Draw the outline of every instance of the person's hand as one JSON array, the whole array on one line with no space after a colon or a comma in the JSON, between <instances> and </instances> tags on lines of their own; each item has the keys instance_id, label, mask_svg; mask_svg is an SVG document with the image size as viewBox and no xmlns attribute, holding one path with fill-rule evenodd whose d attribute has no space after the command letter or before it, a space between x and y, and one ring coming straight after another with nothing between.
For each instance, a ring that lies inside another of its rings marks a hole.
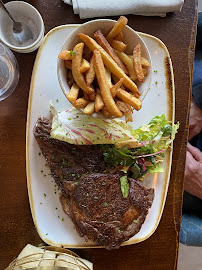
<instances>
[{"instance_id":1,"label":"person's hand","mask_svg":"<svg viewBox=\"0 0 202 270\"><path fill-rule=\"evenodd\" d=\"M184 189L189 193L202 199L202 152L197 148L188 143L187 148L187 154L186 159L185 172Z\"/></svg>"},{"instance_id":2,"label":"person's hand","mask_svg":"<svg viewBox=\"0 0 202 270\"><path fill-rule=\"evenodd\" d=\"M189 130L189 141L195 136L197 135L201 132L202 128L202 111L196 104L194 100L194 98L192 98L190 110Z\"/></svg>"}]
</instances>

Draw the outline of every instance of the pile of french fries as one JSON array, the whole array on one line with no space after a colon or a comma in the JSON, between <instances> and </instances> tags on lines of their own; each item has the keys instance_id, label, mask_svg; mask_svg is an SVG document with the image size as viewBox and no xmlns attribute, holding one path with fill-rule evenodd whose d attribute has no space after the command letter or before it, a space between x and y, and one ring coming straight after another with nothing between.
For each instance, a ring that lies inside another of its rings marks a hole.
<instances>
[{"instance_id":1,"label":"pile of french fries","mask_svg":"<svg viewBox=\"0 0 202 270\"><path fill-rule=\"evenodd\" d=\"M135 82L136 81L144 82L145 78L147 75L150 64L147 59L143 58L141 55L141 47L139 43L133 50L133 55L127 55L124 51L128 45L123 42L123 34L122 30L126 27L128 21L126 17L121 16L108 34L104 36L100 29L94 33L93 38L80 32L78 35L82 42L77 44L71 51L65 50L58 55L59 58L65 61L65 66L67 69L67 79L70 90L67 96L67 98L75 108L83 108L83 112L89 115L101 111L104 116L108 118L125 116L125 122L133 121L132 113L133 109L140 110L142 105L140 98L140 93Z\"/></svg>"}]
</instances>

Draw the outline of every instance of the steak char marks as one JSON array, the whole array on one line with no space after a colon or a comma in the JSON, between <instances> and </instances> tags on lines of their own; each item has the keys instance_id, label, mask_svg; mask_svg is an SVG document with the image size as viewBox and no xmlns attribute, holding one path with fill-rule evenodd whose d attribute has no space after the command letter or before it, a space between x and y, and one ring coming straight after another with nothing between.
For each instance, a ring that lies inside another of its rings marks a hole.
<instances>
[{"instance_id":1,"label":"steak char marks","mask_svg":"<svg viewBox=\"0 0 202 270\"><path fill-rule=\"evenodd\" d=\"M103 152L99 146L74 145L54 139L50 138L51 125L48 119L44 118L39 118L34 129L34 135L47 162L50 167L52 175L59 188L62 192L60 199L64 210L72 220L79 235L85 238L86 241L90 240L109 249L119 248L121 243L127 240L136 234L140 229L145 220L154 198L154 189L142 186L141 182L135 179L129 178L129 194L127 198L123 197L120 186L120 178L123 174L113 168L108 168L103 159Z\"/></svg>"}]
</instances>

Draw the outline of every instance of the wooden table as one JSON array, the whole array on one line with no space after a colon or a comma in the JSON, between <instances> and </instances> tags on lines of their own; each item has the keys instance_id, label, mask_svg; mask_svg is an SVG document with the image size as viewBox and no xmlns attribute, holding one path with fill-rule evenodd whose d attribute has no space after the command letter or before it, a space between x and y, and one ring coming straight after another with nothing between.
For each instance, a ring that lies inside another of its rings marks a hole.
<instances>
[{"instance_id":1,"label":"wooden table","mask_svg":"<svg viewBox=\"0 0 202 270\"><path fill-rule=\"evenodd\" d=\"M139 269L176 269L179 243L180 224L183 188L183 182L188 130L189 110L191 91L193 65L197 18L197 1L186 0L181 13L168 14L166 18L155 17L127 16L129 20L129 25L138 31L149 33L161 39L166 45L170 53L174 69L176 93L176 121L180 121L181 126L174 144L172 170L169 189L163 214L159 225L155 233L147 240L138 244L122 247L118 250L110 251L98 249L75 250L79 255L92 261L96 270L101 269ZM1 221L0 230L0 269L4 269L9 263L21 250L28 243L38 246L42 241L38 235L33 223L29 205L26 182L25 150L26 119L30 80L36 52L28 54L21 54L15 53L20 67L20 80L17 88L12 95L0 103L0 179L1 183L0 196ZM44 19L46 32L58 25L72 23L81 23L86 21L73 14L72 8L59 0L33 0L28 2L38 9Z\"/></svg>"}]
</instances>

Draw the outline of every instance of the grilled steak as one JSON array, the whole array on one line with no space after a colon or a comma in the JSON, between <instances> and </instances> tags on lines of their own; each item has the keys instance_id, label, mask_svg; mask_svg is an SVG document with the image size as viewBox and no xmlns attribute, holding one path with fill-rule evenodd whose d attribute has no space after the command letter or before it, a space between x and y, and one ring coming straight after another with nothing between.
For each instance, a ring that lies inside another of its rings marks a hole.
<instances>
[{"instance_id":1,"label":"grilled steak","mask_svg":"<svg viewBox=\"0 0 202 270\"><path fill-rule=\"evenodd\" d=\"M154 195L154 189L145 187L137 180L129 178L129 193L127 198L123 197L120 186L120 178L123 174L113 168L108 168L103 159L103 152L99 146L89 146L73 145L50 138L51 123L45 118L39 118L34 129L34 134L44 156L51 169L51 173L62 193L60 199L64 210L72 220L79 235L84 237L86 241L90 240L109 249L119 248L120 244L127 240L138 232L144 222L153 201Z\"/></svg>"},{"instance_id":2,"label":"grilled steak","mask_svg":"<svg viewBox=\"0 0 202 270\"><path fill-rule=\"evenodd\" d=\"M127 240L139 231L144 221L153 200L153 189L149 189L142 186L138 181L129 178L130 184L130 191L128 197L124 200L120 187L120 174L100 173L95 173L93 174L85 175L74 188L71 196L67 199L63 196L61 196L61 200L64 211L70 216L79 234L87 240L89 239L99 244L104 246L108 249L118 248L122 242Z\"/></svg>"},{"instance_id":3,"label":"grilled steak","mask_svg":"<svg viewBox=\"0 0 202 270\"><path fill-rule=\"evenodd\" d=\"M34 135L38 143L42 153L46 159L49 166L51 170L52 175L56 183L64 194L68 195L69 193L67 186L71 186L71 183L77 182L82 175L91 173L95 172L102 172L108 170L108 169L103 159L102 151L99 147L95 146L82 145L74 145L54 139L50 138L51 125L50 121L45 118L38 118L37 122L34 129Z\"/></svg>"}]
</instances>

